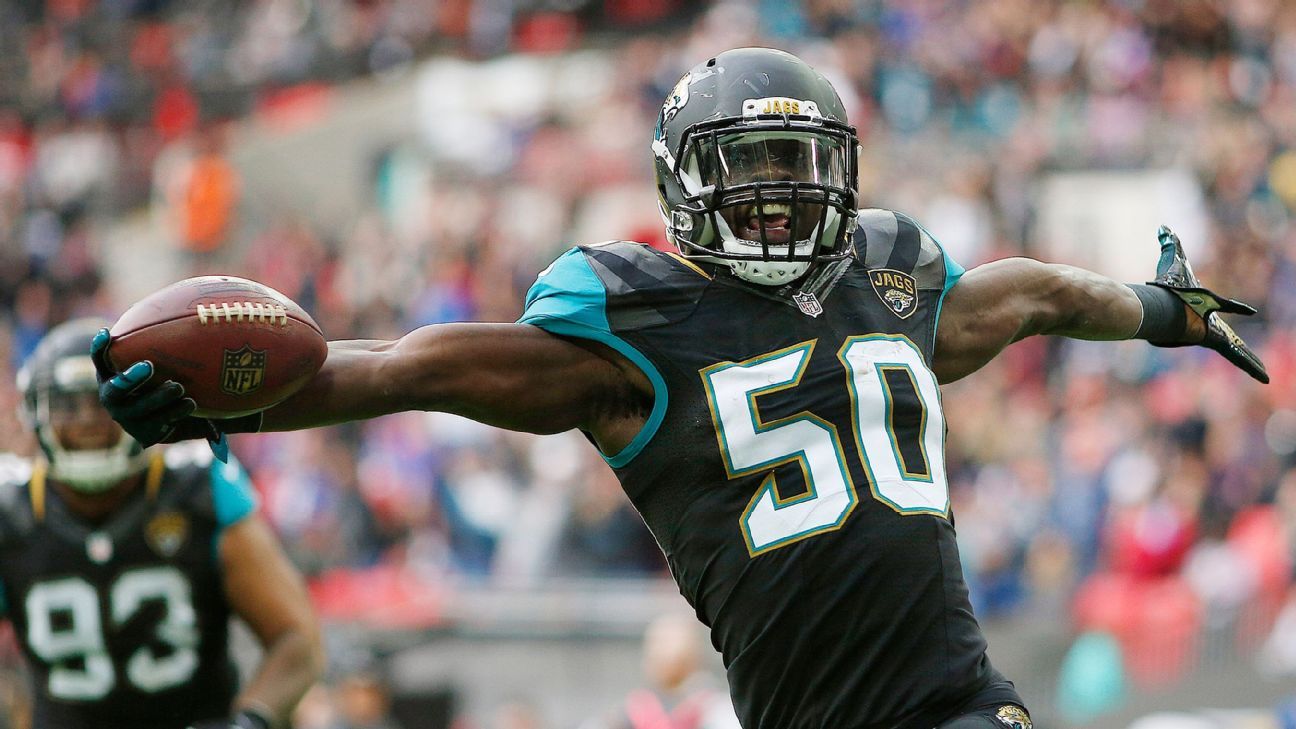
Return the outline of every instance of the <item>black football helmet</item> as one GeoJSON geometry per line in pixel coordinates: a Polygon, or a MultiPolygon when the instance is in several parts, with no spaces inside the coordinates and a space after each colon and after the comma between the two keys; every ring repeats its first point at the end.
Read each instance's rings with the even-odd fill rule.
{"type": "Polygon", "coordinates": [[[837,93],[824,76],[792,54],[768,48],[741,48],[724,52],[686,72],[668,96],[659,115],[652,144],[659,201],[668,237],[686,257],[725,262],[743,281],[772,286],[783,285],[803,275],[815,263],[842,259],[850,254],[850,234],[855,226],[858,139],[837,93]]]}
{"type": "Polygon", "coordinates": [[[119,435],[112,444],[96,449],[74,449],[62,444],[54,425],[60,417],[72,417],[79,407],[98,407],[98,384],[88,347],[95,334],[110,323],[98,319],[84,318],[66,322],[52,329],[41,341],[18,372],[17,385],[22,397],[20,415],[24,423],[33,430],[48,461],[50,477],[84,493],[95,493],[107,490],[125,478],[147,468],[148,458],[142,446],[118,427],[119,435]]]}

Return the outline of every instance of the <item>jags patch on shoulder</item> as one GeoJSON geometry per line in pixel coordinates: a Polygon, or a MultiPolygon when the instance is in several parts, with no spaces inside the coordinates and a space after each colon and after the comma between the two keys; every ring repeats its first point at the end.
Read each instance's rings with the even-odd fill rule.
{"type": "Polygon", "coordinates": [[[908,317],[916,310],[917,296],[917,286],[915,278],[911,275],[898,270],[882,268],[869,270],[869,279],[875,292],[883,302],[897,317],[904,319],[908,317]]]}
{"type": "Polygon", "coordinates": [[[1033,724],[1028,714],[1020,707],[1013,705],[1004,705],[997,710],[996,717],[1004,726],[1010,729],[1032,729],[1033,724]]]}

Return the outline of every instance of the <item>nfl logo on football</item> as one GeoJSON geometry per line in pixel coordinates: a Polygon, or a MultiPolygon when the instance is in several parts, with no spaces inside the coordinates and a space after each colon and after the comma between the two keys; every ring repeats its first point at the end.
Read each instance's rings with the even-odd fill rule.
{"type": "Polygon", "coordinates": [[[238,350],[225,350],[221,375],[221,390],[232,395],[243,395],[259,389],[264,376],[266,359],[266,352],[254,350],[248,345],[238,350]]]}

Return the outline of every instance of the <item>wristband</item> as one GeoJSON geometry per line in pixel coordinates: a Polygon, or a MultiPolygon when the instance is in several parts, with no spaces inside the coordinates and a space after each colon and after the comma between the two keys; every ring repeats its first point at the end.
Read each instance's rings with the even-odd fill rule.
{"type": "Polygon", "coordinates": [[[249,415],[234,418],[214,419],[213,424],[219,432],[232,434],[241,433],[254,433],[259,432],[263,421],[263,412],[257,412],[249,415]]]}
{"type": "Polygon", "coordinates": [[[1142,339],[1155,343],[1181,343],[1187,328],[1187,316],[1183,300],[1173,292],[1157,286],[1138,284],[1126,284],[1140,300],[1143,313],[1142,320],[1133,338],[1142,339]]]}

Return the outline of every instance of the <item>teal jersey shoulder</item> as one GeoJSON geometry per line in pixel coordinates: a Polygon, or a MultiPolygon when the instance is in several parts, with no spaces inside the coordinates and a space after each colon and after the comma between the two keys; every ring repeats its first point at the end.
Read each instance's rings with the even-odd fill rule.
{"type": "Polygon", "coordinates": [[[583,330],[586,336],[597,338],[611,334],[607,313],[607,298],[605,290],[587,261],[581,248],[571,248],[541,272],[527,293],[523,313],[518,322],[538,326],[554,333],[581,336],[573,330],[583,330]]]}
{"type": "Polygon", "coordinates": [[[193,441],[167,447],[164,457],[168,471],[179,472],[194,469],[203,471],[211,491],[211,509],[218,531],[238,522],[257,510],[258,502],[249,474],[232,454],[226,464],[215,459],[205,441],[193,441]]]}
{"type": "Polygon", "coordinates": [[[225,464],[214,459],[210,467],[210,475],[213,493],[213,505],[217,523],[220,529],[236,523],[257,511],[257,499],[248,473],[232,454],[225,464]]]}
{"type": "Polygon", "coordinates": [[[599,245],[571,248],[543,270],[527,294],[525,308],[519,323],[537,326],[555,335],[589,339],[613,348],[642,371],[654,387],[654,405],[644,427],[624,450],[603,456],[613,467],[622,467],[637,455],[659,427],[670,397],[663,377],[654,364],[621,335],[630,332],[664,325],[690,315],[710,279],[706,271],[677,257],[634,242],[616,241],[599,245]]]}

